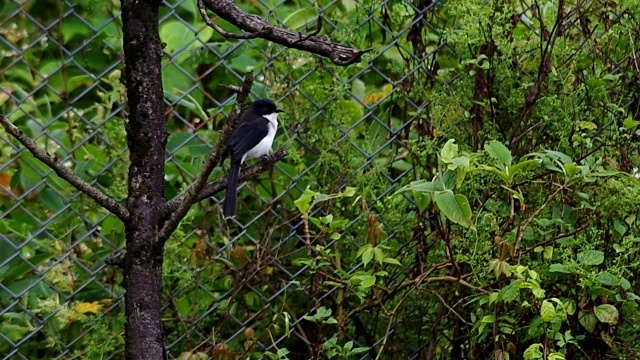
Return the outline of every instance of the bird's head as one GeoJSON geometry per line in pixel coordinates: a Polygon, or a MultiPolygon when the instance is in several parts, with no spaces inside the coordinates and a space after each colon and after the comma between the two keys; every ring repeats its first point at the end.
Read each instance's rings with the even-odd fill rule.
{"type": "Polygon", "coordinates": [[[256,113],[261,116],[270,115],[276,113],[285,112],[281,109],[277,108],[275,102],[269,99],[260,99],[253,102],[251,106],[256,113]]]}

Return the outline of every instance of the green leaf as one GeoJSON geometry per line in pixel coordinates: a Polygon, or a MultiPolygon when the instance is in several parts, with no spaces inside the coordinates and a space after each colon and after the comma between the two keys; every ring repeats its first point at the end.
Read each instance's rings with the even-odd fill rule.
{"type": "Polygon", "coordinates": [[[565,299],[562,301],[563,307],[564,307],[567,314],[571,316],[572,315],[575,313],[576,309],[576,302],[570,299],[565,299]]]}
{"type": "Polygon", "coordinates": [[[471,219],[472,215],[470,206],[467,198],[461,194],[455,194],[451,191],[439,191],[434,193],[434,200],[440,211],[450,220],[466,227],[470,227],[472,224],[471,219]]]}
{"type": "Polygon", "coordinates": [[[507,172],[510,178],[513,178],[517,173],[525,168],[526,168],[533,165],[538,165],[542,162],[538,159],[534,159],[532,160],[528,160],[522,161],[508,168],[507,167],[507,172]]]}
{"type": "Polygon", "coordinates": [[[372,247],[368,247],[363,253],[361,257],[364,265],[366,267],[368,263],[370,263],[374,256],[374,248],[372,247]]]}
{"type": "Polygon", "coordinates": [[[594,315],[589,313],[585,311],[580,310],[579,313],[579,322],[585,329],[591,333],[594,333],[596,328],[597,323],[597,319],[594,315]]]}
{"type": "Polygon", "coordinates": [[[41,201],[46,208],[54,212],[61,210],[65,205],[64,201],[60,195],[56,192],[46,187],[45,189],[38,193],[38,200],[41,201]]]}
{"type": "Polygon", "coordinates": [[[531,345],[525,350],[523,355],[525,360],[529,360],[542,359],[543,355],[541,351],[542,345],[543,344],[537,343],[531,345]]]}
{"type": "Polygon", "coordinates": [[[412,192],[413,198],[415,202],[418,207],[418,209],[421,213],[424,212],[431,202],[431,196],[423,192],[413,191],[412,192]]]}
{"type": "Polygon", "coordinates": [[[287,17],[282,21],[288,26],[286,27],[295,30],[300,30],[308,24],[313,21],[317,18],[317,10],[313,7],[305,7],[293,12],[287,17]]]}
{"type": "Polygon", "coordinates": [[[552,303],[546,300],[545,299],[542,303],[540,312],[542,320],[546,322],[549,322],[555,319],[556,315],[556,312],[554,307],[552,303]]]}
{"type": "Polygon", "coordinates": [[[549,272],[556,273],[570,274],[573,272],[568,269],[562,264],[551,264],[549,268],[549,272]]]}
{"type": "Polygon", "coordinates": [[[605,272],[596,276],[595,280],[604,285],[615,286],[619,285],[620,284],[620,280],[615,276],[609,273],[605,272]]]}
{"type": "Polygon", "coordinates": [[[510,177],[507,173],[500,170],[495,167],[491,166],[483,165],[479,165],[478,167],[479,169],[493,173],[498,176],[506,182],[508,183],[510,181],[510,177]]]}
{"type": "Polygon", "coordinates": [[[376,281],[376,277],[372,275],[370,276],[365,278],[360,284],[363,288],[367,288],[372,286],[374,285],[376,281]]]}
{"type": "Polygon", "coordinates": [[[446,144],[445,144],[440,152],[440,157],[442,161],[444,161],[452,159],[458,156],[458,146],[459,145],[455,144],[455,139],[452,139],[448,140],[446,144]]]}
{"type": "Polygon", "coordinates": [[[551,260],[553,255],[553,250],[554,250],[553,246],[546,246],[544,249],[544,251],[543,256],[545,260],[551,260]]]}
{"type": "Polygon", "coordinates": [[[200,31],[195,32],[183,22],[176,20],[170,20],[161,24],[159,30],[159,34],[162,40],[166,45],[165,50],[170,53],[180,50],[180,57],[189,57],[190,52],[186,50],[196,46],[201,42],[197,41],[192,41],[192,39],[197,37],[202,43],[206,43],[210,39],[213,34],[213,29],[208,27],[203,27],[200,31]],[[185,49],[182,48],[186,45],[185,49]]]}
{"type": "Polygon", "coordinates": [[[547,359],[550,360],[565,360],[565,356],[561,353],[557,352],[554,352],[549,354],[547,359]]]}
{"type": "Polygon", "coordinates": [[[298,199],[293,202],[301,213],[307,213],[310,207],[311,202],[314,196],[319,193],[310,190],[308,186],[304,192],[298,199]]]}
{"type": "Polygon", "coordinates": [[[383,249],[380,247],[375,247],[374,250],[374,255],[376,262],[381,263],[384,261],[385,257],[385,255],[383,249]]]}
{"type": "Polygon", "coordinates": [[[623,121],[623,126],[628,129],[630,129],[634,128],[640,124],[640,122],[633,120],[630,116],[623,121]]]}
{"type": "Polygon", "coordinates": [[[350,351],[350,354],[354,355],[357,354],[365,352],[369,350],[371,348],[367,347],[359,347],[350,351]]]}
{"type": "Polygon", "coordinates": [[[510,151],[505,145],[500,142],[496,141],[491,141],[485,144],[485,151],[493,158],[497,160],[502,164],[506,166],[510,166],[512,162],[512,156],[510,151]]]}
{"type": "Polygon", "coordinates": [[[578,253],[578,261],[584,265],[591,266],[596,266],[602,264],[604,260],[604,254],[602,251],[594,250],[589,250],[578,253]]]}
{"type": "Polygon", "coordinates": [[[580,121],[578,126],[582,129],[590,130],[597,129],[597,125],[595,123],[588,121],[580,121]]]}
{"type": "Polygon", "coordinates": [[[599,296],[609,296],[615,294],[615,291],[613,291],[604,287],[600,286],[594,286],[592,285],[588,287],[589,294],[599,296]]]}
{"type": "Polygon", "coordinates": [[[613,305],[609,304],[603,304],[594,308],[595,315],[599,321],[604,323],[615,324],[618,322],[619,314],[617,309],[613,305]]]}
{"type": "Polygon", "coordinates": [[[389,257],[385,257],[383,261],[385,263],[401,266],[401,262],[398,260],[394,258],[389,257]]]}

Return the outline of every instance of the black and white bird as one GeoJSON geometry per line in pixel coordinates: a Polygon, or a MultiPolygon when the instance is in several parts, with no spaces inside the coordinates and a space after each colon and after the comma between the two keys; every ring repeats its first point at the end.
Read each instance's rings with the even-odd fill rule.
{"type": "Polygon", "coordinates": [[[253,102],[242,115],[236,128],[232,135],[225,154],[229,156],[231,161],[227,189],[224,202],[223,214],[226,219],[236,216],[236,207],[237,185],[241,165],[246,160],[261,157],[267,155],[270,151],[277,131],[278,123],[277,119],[278,113],[285,112],[279,109],[273,101],[269,99],[260,99],[253,102]]]}

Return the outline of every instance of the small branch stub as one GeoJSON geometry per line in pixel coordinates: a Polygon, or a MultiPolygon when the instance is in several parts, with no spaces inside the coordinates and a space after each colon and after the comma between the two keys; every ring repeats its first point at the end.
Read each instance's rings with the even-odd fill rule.
{"type": "Polygon", "coordinates": [[[297,32],[281,28],[271,24],[257,16],[246,13],[229,0],[198,0],[198,7],[205,22],[223,36],[229,38],[243,39],[262,38],[287,47],[305,51],[329,58],[335,65],[346,66],[360,61],[362,55],[371,49],[362,51],[330,41],[323,37],[310,36],[297,32]],[[224,31],[209,18],[205,8],[209,9],[215,14],[246,32],[245,34],[237,34],[224,31]]]}

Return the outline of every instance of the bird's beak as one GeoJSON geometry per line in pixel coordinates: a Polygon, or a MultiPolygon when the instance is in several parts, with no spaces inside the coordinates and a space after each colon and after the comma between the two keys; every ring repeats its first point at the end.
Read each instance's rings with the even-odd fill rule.
{"type": "Polygon", "coordinates": [[[278,113],[284,113],[284,110],[277,108],[275,112],[278,113]]]}

